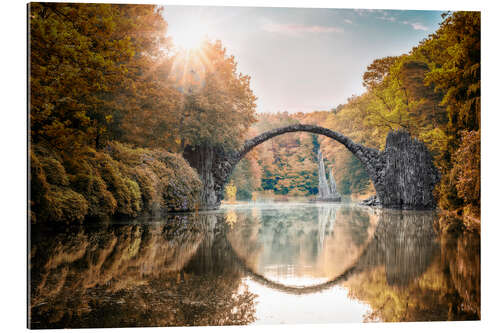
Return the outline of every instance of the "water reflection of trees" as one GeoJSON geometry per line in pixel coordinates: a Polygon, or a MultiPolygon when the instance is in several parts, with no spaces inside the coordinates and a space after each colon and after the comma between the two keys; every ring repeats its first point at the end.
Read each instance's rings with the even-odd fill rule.
{"type": "MultiPolygon", "coordinates": [[[[480,318],[480,281],[479,238],[477,234],[464,233],[456,234],[434,232],[434,225],[439,216],[432,212],[411,212],[405,211],[360,209],[350,207],[337,210],[333,230],[325,234],[323,254],[312,259],[326,258],[323,273],[331,266],[343,268],[331,277],[340,276],[351,297],[369,303],[373,311],[365,318],[369,320],[402,321],[458,320],[475,319],[480,318]],[[348,260],[341,258],[342,250],[346,250],[348,260]]],[[[306,235],[315,235],[312,226],[306,227],[302,221],[289,220],[278,222],[277,226],[262,224],[260,219],[239,213],[239,228],[233,229],[229,234],[232,246],[237,256],[243,259],[243,263],[248,268],[247,272],[258,282],[281,291],[296,294],[321,291],[334,285],[330,282],[305,288],[295,288],[274,282],[259,271],[258,260],[265,260],[263,246],[259,239],[267,234],[277,238],[276,233],[284,233],[286,239],[298,241],[310,239],[306,235]],[[287,239],[287,233],[294,236],[287,239]]],[[[329,229],[320,227],[325,223],[320,223],[318,230],[329,229]]],[[[315,217],[321,222],[321,214],[315,217]]],[[[270,246],[274,251],[280,248],[270,246]]]]}
{"type": "Polygon", "coordinates": [[[222,228],[226,228],[219,218],[213,215],[197,216],[175,216],[159,224],[115,225],[95,227],[81,227],[61,233],[50,231],[33,230],[32,247],[30,253],[31,295],[29,310],[32,328],[95,327],[153,326],[210,325],[241,325],[254,321],[254,297],[241,282],[241,273],[224,253],[227,246],[222,228]]]}
{"type": "MultiPolygon", "coordinates": [[[[427,269],[439,250],[433,226],[434,214],[429,212],[399,212],[401,211],[363,209],[358,207],[342,207],[338,212],[333,213],[327,209],[318,209],[317,224],[311,216],[308,224],[302,220],[296,221],[290,218],[285,221],[276,218],[276,226],[260,224],[258,220],[248,217],[243,219],[242,228],[233,230],[230,234],[231,243],[237,256],[246,261],[253,258],[254,265],[250,267],[262,282],[263,278],[258,264],[259,260],[267,264],[282,252],[291,258],[279,258],[278,262],[302,263],[299,251],[325,241],[321,253],[310,254],[303,263],[314,270],[307,273],[326,277],[328,282],[323,285],[327,288],[331,286],[330,281],[342,281],[354,275],[375,271],[381,266],[385,285],[403,287],[420,278],[427,269]],[[267,236],[267,243],[271,245],[267,251],[271,253],[266,258],[264,249],[248,251],[246,247],[258,248],[262,243],[266,243],[267,236]],[[254,235],[260,235],[249,242],[247,237],[251,228],[254,235]],[[284,239],[277,247],[275,238],[284,239]],[[318,239],[318,233],[324,232],[323,238],[318,239]],[[330,224],[335,227],[324,227],[330,224]],[[335,220],[330,219],[335,215],[335,220]]],[[[313,288],[302,289],[298,292],[309,290],[313,292],[321,290],[318,285],[313,288]]]]}
{"type": "Polygon", "coordinates": [[[475,234],[436,234],[433,229],[433,222],[439,217],[427,212],[408,212],[384,211],[381,216],[374,239],[360,263],[364,268],[346,282],[351,297],[368,302],[373,310],[366,320],[405,321],[457,320],[479,319],[480,315],[479,236],[475,234]]]}
{"type": "Polygon", "coordinates": [[[384,210],[381,214],[375,233],[375,236],[359,263],[358,266],[367,266],[367,268],[383,265],[385,269],[386,279],[388,285],[395,285],[404,286],[422,275],[428,267],[438,248],[433,227],[434,214],[430,212],[404,212],[393,210],[384,210]]]}
{"type": "MultiPolygon", "coordinates": [[[[247,324],[255,320],[255,295],[248,291],[244,282],[241,257],[247,267],[259,274],[260,260],[274,260],[308,265],[307,274],[333,278],[346,271],[344,282],[351,297],[370,303],[373,311],[366,320],[403,321],[476,319],[480,317],[479,235],[466,233],[452,234],[436,234],[432,228],[437,216],[427,212],[372,211],[368,209],[342,208],[335,212],[316,210],[316,214],[303,210],[276,218],[273,213],[257,209],[234,213],[237,217],[231,225],[224,223],[224,217],[213,215],[173,217],[163,223],[80,227],[59,233],[33,229],[33,244],[30,252],[31,290],[30,315],[32,328],[211,325],[247,324]]],[[[314,287],[306,289],[315,292],[323,289],[314,287]]]]}
{"type": "Polygon", "coordinates": [[[276,279],[287,276],[299,277],[304,276],[321,278],[327,280],[337,277],[356,262],[373,236],[378,217],[363,209],[355,207],[339,207],[335,205],[324,205],[319,207],[312,206],[283,208],[271,210],[262,209],[261,214],[252,214],[247,210],[241,210],[238,214],[238,221],[230,231],[228,237],[237,256],[245,262],[246,266],[255,272],[276,279]]]}

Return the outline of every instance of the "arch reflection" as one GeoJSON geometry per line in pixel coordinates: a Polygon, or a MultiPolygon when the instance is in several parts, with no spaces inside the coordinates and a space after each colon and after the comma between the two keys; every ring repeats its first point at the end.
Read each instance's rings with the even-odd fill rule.
{"type": "Polygon", "coordinates": [[[381,212],[355,207],[342,207],[337,215],[337,207],[320,207],[315,215],[310,213],[310,224],[305,224],[302,214],[295,221],[285,214],[276,220],[276,225],[266,224],[265,219],[253,219],[249,222],[244,216],[239,231],[231,231],[228,235],[235,256],[245,271],[256,281],[274,289],[289,293],[302,294],[318,292],[348,280],[351,276],[381,265],[385,267],[387,283],[391,285],[406,285],[421,275],[427,268],[438,249],[433,228],[434,214],[427,212],[406,212],[385,210],[381,212]],[[307,240],[314,239],[313,244],[317,245],[317,249],[309,248],[307,259],[311,269],[301,271],[300,267],[293,270],[288,269],[287,274],[307,275],[323,275],[323,282],[312,285],[291,285],[280,281],[278,274],[268,269],[264,265],[272,265],[266,252],[286,258],[287,265],[293,262],[297,265],[301,264],[302,255],[298,249],[308,248],[307,240]],[[266,238],[271,239],[266,250],[266,238]],[[255,236],[261,234],[261,239],[255,236]],[[255,237],[248,237],[252,233],[255,237]]]}

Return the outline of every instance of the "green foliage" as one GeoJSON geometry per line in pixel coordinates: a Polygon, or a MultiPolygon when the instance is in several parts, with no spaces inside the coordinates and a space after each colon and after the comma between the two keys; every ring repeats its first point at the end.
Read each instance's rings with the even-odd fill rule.
{"type": "Polygon", "coordinates": [[[88,211],[88,205],[84,196],[68,188],[62,188],[51,186],[47,194],[48,199],[47,202],[47,206],[43,208],[47,215],[47,219],[55,223],[57,222],[76,221],[83,221],[88,211]]]}
{"type": "Polygon", "coordinates": [[[104,160],[108,160],[109,156],[105,154],[89,148],[77,160],[70,158],[66,161],[67,171],[74,175],[71,178],[71,184],[74,189],[85,196],[88,200],[89,204],[89,217],[101,219],[114,215],[117,209],[118,205],[117,201],[111,187],[106,181],[103,176],[103,171],[100,167],[104,160]]]}
{"type": "Polygon", "coordinates": [[[35,147],[35,151],[36,157],[35,164],[39,163],[41,170],[37,173],[40,175],[43,173],[45,180],[49,183],[54,185],[65,186],[69,184],[69,180],[65,170],[61,162],[60,157],[52,153],[50,150],[43,147],[35,147]]]}
{"type": "Polygon", "coordinates": [[[359,116],[364,116],[360,120],[368,127],[381,129],[380,133],[402,128],[415,136],[424,136],[428,131],[432,131],[435,127],[446,122],[445,108],[439,106],[443,94],[435,93],[433,85],[427,86],[424,82],[429,71],[429,65],[414,55],[403,55],[399,57],[388,57],[375,60],[367,69],[363,78],[363,84],[367,89],[367,94],[348,103],[358,109],[362,109],[359,116]]]}
{"type": "MultiPolygon", "coordinates": [[[[428,59],[431,69],[426,78],[427,83],[434,84],[437,90],[444,93],[442,104],[446,106],[448,114],[449,125],[454,129],[478,130],[480,125],[480,12],[455,12],[451,14],[447,14],[439,29],[419,46],[415,52],[428,59]]],[[[454,132],[457,138],[458,133],[454,132]]]]}
{"type": "Polygon", "coordinates": [[[244,158],[239,162],[234,171],[231,178],[236,186],[236,199],[241,200],[252,200],[252,193],[261,189],[262,170],[258,160],[258,156],[253,151],[244,158]]]}
{"type": "Polygon", "coordinates": [[[197,209],[199,202],[199,196],[201,192],[202,183],[199,179],[198,175],[180,155],[166,152],[160,155],[160,161],[163,165],[156,164],[155,171],[160,175],[160,183],[167,185],[162,189],[160,187],[159,190],[165,203],[166,207],[169,211],[188,211],[197,209]],[[161,168],[163,172],[158,172],[161,168]]]}
{"type": "Polygon", "coordinates": [[[128,165],[123,166],[120,162],[113,159],[108,154],[102,154],[100,159],[98,161],[98,166],[101,176],[108,186],[109,190],[113,195],[117,202],[117,208],[116,213],[120,215],[129,216],[137,216],[137,215],[141,209],[142,204],[137,183],[127,175],[128,165]]]}
{"type": "Polygon", "coordinates": [[[339,171],[343,176],[340,180],[339,192],[342,194],[363,193],[368,189],[370,182],[369,178],[366,171],[361,163],[356,157],[351,154],[348,158],[347,162],[341,165],[339,171]]]}

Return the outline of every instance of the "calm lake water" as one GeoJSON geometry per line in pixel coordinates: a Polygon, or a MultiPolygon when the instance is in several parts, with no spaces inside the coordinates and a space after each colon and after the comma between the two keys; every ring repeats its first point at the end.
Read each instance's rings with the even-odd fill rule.
{"type": "Polygon", "coordinates": [[[434,226],[442,217],[433,212],[416,212],[366,208],[350,204],[321,203],[302,203],[258,204],[224,205],[217,211],[120,222],[72,227],[54,230],[33,226],[31,231],[29,320],[32,328],[68,328],[91,327],[237,325],[287,323],[318,323],[382,321],[476,320],[480,318],[480,242],[478,234],[463,232],[438,234],[434,226]]]}

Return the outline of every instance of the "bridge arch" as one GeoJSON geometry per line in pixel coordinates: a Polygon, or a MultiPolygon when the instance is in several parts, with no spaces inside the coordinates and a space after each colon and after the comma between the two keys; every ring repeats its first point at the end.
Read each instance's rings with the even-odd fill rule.
{"type": "Polygon", "coordinates": [[[232,163],[233,169],[239,160],[240,160],[255,147],[264,142],[282,134],[296,132],[307,132],[322,135],[332,139],[344,145],[352,154],[358,158],[366,170],[371,180],[375,184],[377,172],[377,167],[381,167],[380,158],[380,152],[375,149],[366,147],[356,143],[347,137],[338,132],[329,129],[314,125],[302,124],[297,124],[274,129],[263,133],[249,140],[245,141],[244,145],[238,150],[233,162],[232,163]]]}
{"type": "Polygon", "coordinates": [[[320,126],[304,124],[295,124],[289,126],[273,129],[246,141],[239,150],[229,150],[219,146],[206,146],[186,147],[183,156],[198,173],[203,183],[203,188],[201,196],[201,209],[214,209],[218,208],[223,195],[224,187],[238,162],[250,151],[258,145],[272,138],[286,133],[297,132],[307,132],[326,136],[344,145],[362,163],[374,185],[379,200],[384,207],[404,209],[433,209],[436,203],[433,194],[434,185],[439,181],[439,174],[432,161],[432,157],[424,144],[416,139],[412,138],[406,131],[392,131],[387,134],[385,150],[381,151],[364,146],[337,132],[320,126]]]}

